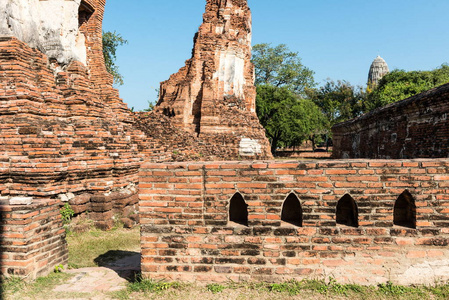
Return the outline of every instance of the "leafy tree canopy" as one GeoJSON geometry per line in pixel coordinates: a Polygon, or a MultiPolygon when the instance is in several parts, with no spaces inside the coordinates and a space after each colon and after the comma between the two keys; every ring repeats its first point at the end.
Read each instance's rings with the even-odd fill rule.
{"type": "Polygon", "coordinates": [[[412,96],[449,82],[449,67],[446,63],[440,67],[431,71],[413,71],[407,72],[403,70],[395,70],[383,77],[373,92],[369,94],[367,103],[366,112],[382,106],[405,99],[412,96]]]}
{"type": "Polygon", "coordinates": [[[336,81],[328,80],[323,86],[317,89],[309,90],[308,93],[309,98],[312,99],[315,104],[319,106],[329,122],[329,133],[330,131],[330,127],[337,123],[359,116],[363,111],[366,100],[366,95],[362,87],[355,87],[346,81],[336,81]]]}
{"type": "Polygon", "coordinates": [[[119,33],[113,32],[103,32],[102,42],[103,44],[103,54],[107,71],[113,76],[114,80],[114,84],[123,85],[124,81],[123,82],[123,77],[119,72],[119,67],[115,64],[116,58],[116,51],[118,47],[128,43],[128,41],[123,38],[119,33]]]}
{"type": "Polygon", "coordinates": [[[304,140],[311,139],[312,141],[327,127],[326,120],[320,109],[311,100],[299,98],[295,93],[285,86],[281,87],[270,85],[259,85],[257,88],[257,97],[256,106],[257,114],[271,142],[271,149],[274,154],[278,146],[296,146],[301,145],[304,140]]]}
{"type": "Polygon", "coordinates": [[[265,43],[263,44],[258,44],[253,47],[253,57],[252,61],[255,65],[256,81],[256,85],[272,85],[278,87],[287,87],[299,95],[304,95],[305,91],[315,85],[313,77],[314,72],[309,69],[302,64],[297,52],[291,52],[285,44],[281,44],[275,47],[271,47],[270,44],[265,43]]]}

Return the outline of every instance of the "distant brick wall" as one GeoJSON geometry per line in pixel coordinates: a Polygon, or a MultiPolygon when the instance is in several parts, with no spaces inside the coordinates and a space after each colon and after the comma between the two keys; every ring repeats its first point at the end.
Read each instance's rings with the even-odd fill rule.
{"type": "Polygon", "coordinates": [[[67,244],[65,238],[65,231],[62,225],[60,207],[56,200],[38,200],[29,205],[12,205],[0,204],[0,256],[1,254],[0,264],[1,274],[11,276],[18,276],[29,279],[33,279],[40,276],[44,276],[55,270],[54,267],[60,264],[67,265],[68,253],[67,244]]]}
{"type": "Polygon", "coordinates": [[[159,279],[212,281],[239,280],[273,280],[334,277],[339,281],[365,284],[392,281],[404,284],[417,283],[434,283],[437,279],[449,280],[449,189],[449,160],[367,161],[348,161],[305,162],[245,162],[145,164],[140,171],[140,204],[142,260],[143,276],[159,279]]]}
{"type": "Polygon", "coordinates": [[[406,159],[415,158],[449,158],[449,84],[447,84],[407,99],[381,108],[355,119],[335,125],[332,129],[333,133],[333,158],[380,158],[393,159],[402,158],[406,159]]]}

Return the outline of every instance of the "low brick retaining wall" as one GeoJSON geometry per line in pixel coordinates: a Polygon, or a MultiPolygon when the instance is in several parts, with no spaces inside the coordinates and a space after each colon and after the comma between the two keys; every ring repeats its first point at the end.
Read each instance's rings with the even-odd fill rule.
{"type": "Polygon", "coordinates": [[[142,259],[143,276],[159,279],[216,282],[231,280],[262,280],[277,281],[291,279],[335,277],[339,282],[371,284],[390,280],[400,284],[427,283],[449,279],[449,160],[372,161],[353,160],[317,162],[240,162],[145,164],[140,170],[140,208],[142,259]]]}
{"type": "Polygon", "coordinates": [[[62,225],[59,202],[55,200],[34,200],[30,205],[18,205],[0,204],[0,259],[1,274],[9,276],[17,276],[29,279],[34,279],[40,276],[44,276],[53,271],[55,266],[60,264],[67,265],[68,253],[67,244],[65,238],[65,230],[62,225]]]}

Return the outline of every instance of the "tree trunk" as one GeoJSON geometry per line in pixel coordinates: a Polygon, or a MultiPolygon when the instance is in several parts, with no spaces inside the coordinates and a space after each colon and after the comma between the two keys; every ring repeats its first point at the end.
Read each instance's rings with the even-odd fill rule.
{"type": "Polygon", "coordinates": [[[328,152],[329,148],[329,138],[327,133],[326,135],[326,152],[328,152]]]}
{"type": "Polygon", "coordinates": [[[273,138],[272,140],[271,147],[271,151],[273,156],[275,156],[278,143],[278,138],[273,138]]]}

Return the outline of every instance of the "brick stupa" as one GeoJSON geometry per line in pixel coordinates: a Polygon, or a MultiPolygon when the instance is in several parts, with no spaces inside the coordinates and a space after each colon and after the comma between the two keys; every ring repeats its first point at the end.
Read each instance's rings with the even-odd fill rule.
{"type": "Polygon", "coordinates": [[[14,203],[24,197],[34,203],[49,199],[59,199],[69,202],[77,214],[88,210],[100,227],[109,228],[113,225],[113,206],[119,209],[130,203],[137,204],[137,192],[134,186],[137,182],[137,171],[143,158],[138,149],[137,140],[144,139],[143,134],[133,128],[133,115],[119,97],[118,91],[112,87],[112,76],[107,72],[104,62],[102,48],[102,23],[105,0],[66,1],[62,0],[47,1],[7,0],[5,10],[6,20],[0,20],[0,136],[0,197],[14,203]]]}
{"type": "Polygon", "coordinates": [[[206,11],[203,16],[203,22],[194,38],[194,47],[192,53],[192,58],[186,61],[186,65],[166,81],[161,83],[159,101],[155,109],[156,113],[163,114],[171,119],[172,125],[195,135],[209,143],[214,143],[214,139],[223,134],[228,139],[233,136],[233,143],[225,145],[235,149],[233,159],[239,155],[257,156],[262,158],[271,157],[269,145],[255,112],[256,89],[254,85],[254,67],[251,61],[251,13],[246,0],[207,0],[206,11]]]}

